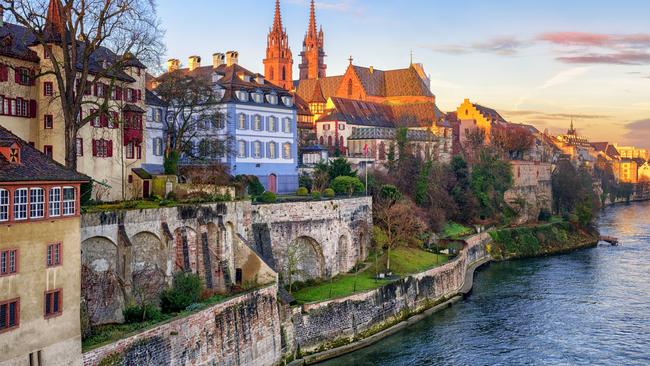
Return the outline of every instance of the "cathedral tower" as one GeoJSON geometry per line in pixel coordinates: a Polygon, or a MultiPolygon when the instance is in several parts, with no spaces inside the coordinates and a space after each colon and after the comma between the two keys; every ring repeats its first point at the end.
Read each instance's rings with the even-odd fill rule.
{"type": "Polygon", "coordinates": [[[266,57],[263,61],[265,78],[274,84],[288,90],[293,90],[292,68],[293,64],[292,53],[288,44],[288,37],[284,28],[283,30],[279,0],[276,0],[274,22],[267,39],[267,44],[266,57]]]}
{"type": "Polygon", "coordinates": [[[301,80],[308,79],[320,79],[326,77],[326,69],[327,67],[324,62],[325,55],[324,48],[324,34],[321,26],[320,31],[317,31],[314,0],[311,1],[310,12],[309,27],[303,43],[303,50],[300,55],[302,59],[302,62],[299,66],[301,80]]]}

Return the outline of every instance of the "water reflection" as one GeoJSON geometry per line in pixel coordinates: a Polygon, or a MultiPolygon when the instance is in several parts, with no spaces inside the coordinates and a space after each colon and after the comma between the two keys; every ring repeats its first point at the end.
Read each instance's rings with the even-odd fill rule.
{"type": "Polygon", "coordinates": [[[617,247],[603,246],[560,256],[493,264],[479,272],[472,295],[466,300],[368,348],[323,364],[331,365],[650,365],[650,252],[650,202],[608,207],[598,220],[602,234],[618,237],[623,245],[617,247]]]}

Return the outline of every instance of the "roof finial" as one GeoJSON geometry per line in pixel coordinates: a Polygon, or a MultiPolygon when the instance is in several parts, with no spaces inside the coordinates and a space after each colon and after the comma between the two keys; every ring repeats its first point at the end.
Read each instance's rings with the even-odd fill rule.
{"type": "Polygon", "coordinates": [[[413,52],[411,49],[410,54],[410,64],[412,67],[413,63],[413,52]]]}
{"type": "Polygon", "coordinates": [[[317,30],[316,26],[315,11],[315,4],[314,0],[311,0],[310,11],[310,16],[308,33],[314,35],[316,35],[317,30]]]}
{"type": "Polygon", "coordinates": [[[353,58],[352,55],[350,55],[348,61],[349,59],[349,63],[351,66],[353,62],[353,58]]]}
{"type": "Polygon", "coordinates": [[[282,31],[282,23],[280,5],[280,1],[276,0],[275,9],[275,13],[273,26],[273,30],[276,31],[282,31]]]}

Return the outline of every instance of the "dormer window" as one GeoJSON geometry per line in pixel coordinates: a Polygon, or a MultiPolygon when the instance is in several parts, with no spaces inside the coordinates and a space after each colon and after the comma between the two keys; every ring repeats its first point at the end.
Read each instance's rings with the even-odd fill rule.
{"type": "Polygon", "coordinates": [[[243,102],[247,102],[248,100],[248,92],[240,90],[238,91],[236,91],[236,93],[237,99],[243,102]]]}
{"type": "Polygon", "coordinates": [[[278,96],[275,94],[269,94],[265,96],[267,97],[266,98],[267,102],[271,104],[276,105],[278,104],[278,96]]]}
{"type": "Polygon", "coordinates": [[[20,146],[16,143],[14,143],[7,147],[0,148],[0,151],[6,160],[12,164],[20,164],[20,146]]]}
{"type": "Polygon", "coordinates": [[[263,95],[261,91],[257,91],[253,93],[252,92],[252,96],[253,100],[257,103],[262,103],[263,101],[263,95]]]}
{"type": "Polygon", "coordinates": [[[289,96],[286,96],[282,97],[282,102],[284,105],[288,107],[292,107],[294,102],[293,99],[294,98],[289,96]]]}
{"type": "Polygon", "coordinates": [[[219,80],[225,76],[224,74],[219,72],[214,72],[212,76],[212,82],[215,83],[219,81],[219,80]]]}

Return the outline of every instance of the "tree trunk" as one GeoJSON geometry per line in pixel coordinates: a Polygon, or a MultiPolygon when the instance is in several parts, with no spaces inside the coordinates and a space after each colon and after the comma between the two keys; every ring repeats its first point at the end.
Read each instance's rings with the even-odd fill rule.
{"type": "Polygon", "coordinates": [[[63,110],[65,122],[65,131],[64,135],[65,143],[65,166],[70,169],[77,170],[77,160],[76,141],[77,131],[76,122],[73,115],[63,110]]]}
{"type": "Polygon", "coordinates": [[[389,244],[387,251],[387,260],[386,271],[389,272],[390,272],[390,257],[391,247],[389,244]]]}

